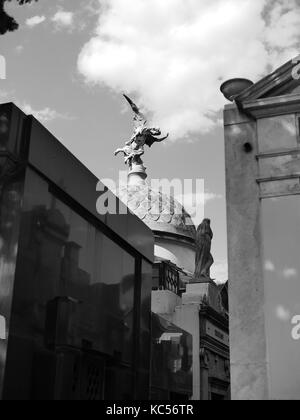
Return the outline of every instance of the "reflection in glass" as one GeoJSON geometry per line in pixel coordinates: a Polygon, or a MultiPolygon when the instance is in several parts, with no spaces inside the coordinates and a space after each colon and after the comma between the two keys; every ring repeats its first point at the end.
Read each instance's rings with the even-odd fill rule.
{"type": "MultiPolygon", "coordinates": [[[[106,356],[106,377],[100,380],[115,383],[116,388],[112,389],[110,397],[116,399],[132,398],[134,345],[136,266],[135,258],[64,202],[49,192],[49,187],[46,181],[29,169],[26,174],[26,185],[22,210],[13,314],[14,335],[11,341],[11,347],[23,356],[17,360],[19,364],[27,369],[19,383],[20,396],[31,399],[32,381],[36,374],[39,380],[40,363],[51,371],[49,362],[43,362],[44,352],[60,349],[80,349],[106,356]],[[120,383],[122,376],[126,382],[120,383]]],[[[142,306],[147,305],[143,310],[141,345],[145,346],[149,335],[146,312],[150,312],[150,296],[151,280],[142,292],[142,306]]],[[[11,352],[11,361],[9,368],[7,392],[16,395],[16,383],[9,378],[15,378],[18,367],[11,352]]],[[[148,383],[145,379],[145,387],[139,392],[148,392],[148,383]]],[[[144,273],[149,276],[151,264],[144,273]]],[[[38,392],[42,386],[35,386],[38,392]]]]}
{"type": "Polygon", "coordinates": [[[160,400],[165,399],[170,399],[170,393],[182,400],[187,399],[192,395],[192,355],[193,351],[192,344],[192,336],[159,316],[152,313],[152,356],[151,379],[151,385],[152,399],[156,399],[160,400]]]}
{"type": "Polygon", "coordinates": [[[151,335],[150,331],[151,319],[151,303],[152,281],[152,264],[151,264],[143,260],[142,267],[141,290],[141,304],[140,325],[139,344],[140,348],[139,353],[139,370],[140,368],[139,382],[137,388],[137,400],[148,400],[150,396],[149,393],[150,375],[149,368],[150,370],[151,348],[151,335]]]}
{"type": "Polygon", "coordinates": [[[7,158],[0,162],[1,177],[0,190],[0,329],[0,398],[1,398],[3,386],[5,367],[7,359],[7,349],[10,321],[11,308],[14,284],[14,279],[16,266],[18,246],[18,240],[20,216],[22,188],[23,184],[23,174],[14,174],[12,171],[6,179],[4,167],[7,162],[7,158]]]}
{"type": "Polygon", "coordinates": [[[263,200],[263,223],[265,267],[265,295],[266,329],[268,350],[270,390],[272,399],[300,399],[300,341],[293,338],[293,321],[295,316],[300,315],[300,197],[295,196],[284,198],[263,200]]]}
{"type": "Polygon", "coordinates": [[[81,346],[79,339],[90,343],[91,348],[113,355],[117,355],[122,361],[131,362],[132,358],[135,259],[110,239],[70,208],[48,192],[45,193],[46,183],[31,172],[31,182],[37,189],[34,193],[32,203],[29,199],[26,204],[27,208],[23,218],[23,238],[27,243],[20,250],[24,258],[22,271],[31,282],[24,287],[23,296],[27,301],[25,310],[23,301],[21,311],[30,311],[33,323],[41,328],[45,320],[45,304],[60,296],[66,296],[78,303],[74,306],[66,343],[81,346]],[[34,203],[39,196],[39,204],[34,203]]]}

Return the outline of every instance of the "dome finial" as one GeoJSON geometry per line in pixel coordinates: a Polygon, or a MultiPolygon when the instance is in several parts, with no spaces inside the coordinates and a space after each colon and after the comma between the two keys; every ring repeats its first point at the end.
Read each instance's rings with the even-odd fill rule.
{"type": "Polygon", "coordinates": [[[134,133],[130,140],[126,142],[124,148],[120,148],[115,151],[115,156],[122,152],[125,157],[125,163],[129,168],[128,178],[130,183],[144,182],[147,177],[146,170],[141,157],[144,155],[145,151],[144,147],[146,145],[150,147],[155,143],[164,141],[168,138],[169,134],[167,136],[160,138],[161,134],[161,130],[158,128],[149,128],[145,117],[138,107],[128,96],[124,95],[125,98],[130,105],[134,113],[134,133]]]}

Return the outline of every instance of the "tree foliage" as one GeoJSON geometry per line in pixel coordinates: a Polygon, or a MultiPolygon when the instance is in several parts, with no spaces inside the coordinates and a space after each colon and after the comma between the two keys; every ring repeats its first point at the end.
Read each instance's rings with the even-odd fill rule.
{"type": "MultiPolygon", "coordinates": [[[[6,33],[7,32],[16,30],[19,26],[15,19],[7,14],[5,10],[5,2],[9,2],[13,0],[0,0],[0,35],[2,35],[6,33]]],[[[30,3],[34,1],[39,1],[37,0],[15,0],[19,5],[23,5],[27,3],[30,3]]]]}

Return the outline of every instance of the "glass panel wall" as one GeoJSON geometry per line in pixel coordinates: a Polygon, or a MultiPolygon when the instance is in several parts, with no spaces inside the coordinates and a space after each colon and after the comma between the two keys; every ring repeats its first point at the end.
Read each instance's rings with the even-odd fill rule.
{"type": "Polygon", "coordinates": [[[150,327],[151,323],[151,306],[152,278],[152,264],[151,264],[143,260],[142,266],[141,289],[140,324],[139,347],[140,348],[139,355],[139,371],[140,369],[139,380],[137,390],[137,400],[148,400],[149,398],[150,373],[149,371],[151,354],[151,331],[150,327]],[[148,393],[144,393],[146,389],[148,393]]]}
{"type": "MultiPolygon", "coordinates": [[[[136,257],[130,253],[84,218],[82,214],[50,192],[48,183],[33,171],[27,169],[23,208],[13,308],[14,335],[10,342],[10,373],[7,377],[7,392],[27,399],[31,398],[32,382],[32,374],[35,370],[35,360],[40,359],[41,352],[57,350],[61,351],[65,348],[74,349],[81,349],[99,354],[106,358],[106,377],[100,379],[108,384],[102,395],[114,399],[130,399],[133,395],[134,329],[136,324],[135,315],[141,313],[134,308],[141,303],[135,300],[135,296],[141,296],[136,291],[136,257]],[[17,390],[12,378],[16,377],[19,367],[22,374],[17,390]],[[114,387],[108,385],[115,383],[114,387]]],[[[146,282],[142,292],[141,345],[144,349],[148,359],[141,359],[141,369],[149,369],[149,358],[148,353],[150,345],[149,328],[151,282],[150,267],[144,267],[146,282]]],[[[140,394],[145,393],[145,389],[140,389],[140,394]]],[[[148,385],[144,378],[144,386],[148,385]]]]}
{"type": "Polygon", "coordinates": [[[6,363],[8,338],[10,329],[10,322],[11,308],[14,284],[17,257],[21,202],[23,186],[23,173],[19,176],[10,178],[0,183],[0,399],[2,394],[4,375],[6,363]]]}
{"type": "Polygon", "coordinates": [[[117,352],[122,361],[132,362],[132,340],[135,268],[135,259],[119,246],[70,208],[48,192],[47,183],[31,171],[27,175],[27,183],[32,187],[26,201],[23,217],[19,258],[22,263],[19,273],[26,279],[21,287],[19,298],[20,307],[16,309],[21,321],[24,314],[31,317],[33,324],[42,326],[45,321],[47,303],[58,297],[67,297],[72,299],[75,307],[71,325],[67,344],[80,345],[79,339],[89,341],[93,349],[112,355],[117,352]]]}

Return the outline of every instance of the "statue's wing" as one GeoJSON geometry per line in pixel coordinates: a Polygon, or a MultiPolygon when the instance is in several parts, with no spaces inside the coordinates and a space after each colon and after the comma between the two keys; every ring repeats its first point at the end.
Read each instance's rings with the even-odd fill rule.
{"type": "Polygon", "coordinates": [[[150,147],[155,143],[159,143],[164,141],[165,140],[169,137],[169,135],[168,133],[165,137],[161,138],[158,138],[149,134],[147,134],[145,142],[145,144],[149,146],[150,147]]]}
{"type": "Polygon", "coordinates": [[[139,127],[142,125],[144,125],[148,122],[147,121],[144,115],[140,110],[136,104],[126,95],[125,94],[123,95],[127,101],[130,105],[135,115],[134,120],[136,126],[139,127]]]}

